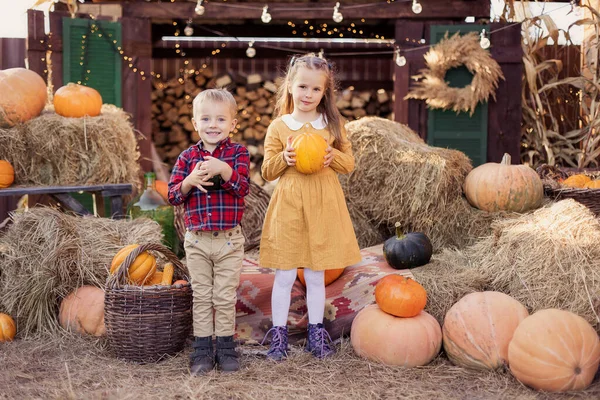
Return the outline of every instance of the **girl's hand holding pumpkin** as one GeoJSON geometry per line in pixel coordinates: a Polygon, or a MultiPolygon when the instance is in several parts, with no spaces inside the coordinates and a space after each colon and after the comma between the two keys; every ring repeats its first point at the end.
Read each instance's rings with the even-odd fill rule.
{"type": "Polygon", "coordinates": [[[329,145],[326,149],[327,154],[324,157],[325,161],[324,162],[324,167],[328,167],[332,162],[334,158],[335,155],[332,150],[334,149],[330,146],[329,145]]]}
{"type": "Polygon", "coordinates": [[[284,159],[286,162],[288,166],[293,166],[296,164],[295,155],[296,155],[295,150],[292,146],[292,142],[293,140],[291,134],[287,139],[287,145],[283,152],[284,159]]]}

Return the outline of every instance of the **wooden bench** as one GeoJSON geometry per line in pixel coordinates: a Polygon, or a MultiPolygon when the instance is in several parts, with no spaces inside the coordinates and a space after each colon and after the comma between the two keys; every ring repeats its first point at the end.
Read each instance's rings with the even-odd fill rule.
{"type": "Polygon", "coordinates": [[[110,199],[110,218],[119,219],[126,217],[123,211],[123,195],[131,194],[134,187],[130,184],[102,184],[98,185],[55,186],[14,186],[4,189],[0,189],[0,197],[11,196],[36,195],[49,195],[62,205],[81,215],[92,215],[79,201],[69,195],[69,193],[88,192],[95,194],[98,212],[100,216],[104,216],[104,202],[103,198],[106,197],[110,199]]]}

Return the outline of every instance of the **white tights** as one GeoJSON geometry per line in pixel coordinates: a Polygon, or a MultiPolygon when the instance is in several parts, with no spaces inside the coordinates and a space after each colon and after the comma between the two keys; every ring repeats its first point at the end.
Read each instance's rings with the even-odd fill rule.
{"type": "MultiPolygon", "coordinates": [[[[276,270],[271,300],[273,326],[286,326],[291,300],[291,293],[293,285],[296,279],[297,269],[290,270],[276,270]]],[[[324,271],[315,271],[305,268],[304,275],[307,291],[306,299],[309,321],[310,324],[323,323],[325,299],[324,271]]]]}

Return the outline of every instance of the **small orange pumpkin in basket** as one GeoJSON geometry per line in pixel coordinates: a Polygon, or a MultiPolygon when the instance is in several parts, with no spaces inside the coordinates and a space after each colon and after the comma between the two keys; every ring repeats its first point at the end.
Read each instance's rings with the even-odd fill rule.
{"type": "Polygon", "coordinates": [[[584,187],[587,189],[600,189],[600,179],[596,180],[593,180],[589,182],[586,183],[584,187]]]}
{"type": "Polygon", "coordinates": [[[591,178],[589,176],[582,174],[575,174],[560,182],[562,185],[571,188],[583,188],[585,187],[587,183],[591,182],[591,178]]]}

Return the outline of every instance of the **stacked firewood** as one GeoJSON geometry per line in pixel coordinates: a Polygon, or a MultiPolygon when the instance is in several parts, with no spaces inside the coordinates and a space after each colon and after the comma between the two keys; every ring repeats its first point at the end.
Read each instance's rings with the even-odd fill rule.
{"type": "MultiPolygon", "coordinates": [[[[258,73],[246,76],[230,73],[215,77],[210,70],[203,70],[187,77],[175,78],[167,81],[153,80],[154,89],[152,95],[152,130],[153,140],[160,158],[171,167],[181,151],[198,141],[199,137],[192,124],[192,102],[195,96],[206,88],[226,87],[233,93],[238,105],[237,125],[232,140],[242,143],[248,148],[251,156],[251,179],[260,185],[264,183],[260,175],[260,166],[262,162],[264,151],[263,143],[267,128],[274,116],[275,97],[279,82],[265,81],[258,73]]],[[[349,121],[370,115],[390,117],[392,107],[390,92],[383,90],[356,91],[351,86],[340,92],[336,103],[341,112],[349,121]]]]}

